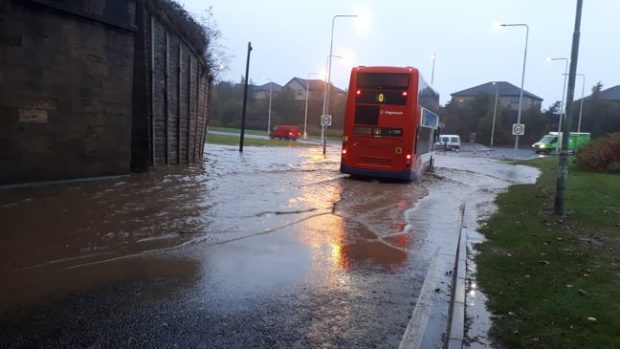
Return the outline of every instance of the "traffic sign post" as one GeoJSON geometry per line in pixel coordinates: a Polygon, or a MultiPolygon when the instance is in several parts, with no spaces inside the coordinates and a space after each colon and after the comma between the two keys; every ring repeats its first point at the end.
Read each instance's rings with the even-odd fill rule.
{"type": "Polygon", "coordinates": [[[512,135],[517,136],[523,136],[525,132],[525,124],[517,123],[512,125],[512,135]]]}
{"type": "Polygon", "coordinates": [[[320,120],[321,122],[321,140],[323,148],[323,153],[325,156],[326,152],[326,146],[325,131],[325,127],[331,126],[332,120],[332,116],[327,114],[323,114],[325,115],[322,115],[320,120]]]}
{"type": "Polygon", "coordinates": [[[332,122],[332,116],[330,115],[322,115],[321,118],[321,126],[327,127],[331,126],[332,122]]]}

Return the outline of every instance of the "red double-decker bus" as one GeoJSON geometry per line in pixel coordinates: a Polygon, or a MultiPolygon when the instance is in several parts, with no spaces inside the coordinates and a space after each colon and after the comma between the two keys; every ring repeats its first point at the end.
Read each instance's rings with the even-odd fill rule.
{"type": "Polygon", "coordinates": [[[344,124],[340,172],[352,175],[395,179],[408,181],[420,177],[423,171],[433,165],[433,147],[438,134],[439,117],[428,109],[438,108],[439,96],[422,78],[417,68],[409,67],[368,67],[360,66],[352,69],[346,108],[344,124]]]}

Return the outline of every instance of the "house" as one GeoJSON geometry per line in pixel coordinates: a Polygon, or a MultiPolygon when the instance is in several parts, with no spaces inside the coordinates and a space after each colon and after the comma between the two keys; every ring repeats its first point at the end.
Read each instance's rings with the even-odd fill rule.
{"type": "MultiPolygon", "coordinates": [[[[467,89],[451,94],[453,101],[460,103],[472,100],[478,95],[484,93],[494,96],[497,92],[498,98],[498,104],[511,109],[518,110],[521,89],[518,87],[508,82],[502,81],[498,81],[496,82],[490,82],[467,89]]],[[[526,110],[533,107],[540,109],[543,99],[525,90],[523,92],[523,97],[522,110],[526,110]]]]}
{"type": "Polygon", "coordinates": [[[620,103],[620,85],[616,85],[616,86],[611,87],[600,92],[600,98],[611,102],[620,103]]]}
{"type": "Polygon", "coordinates": [[[283,88],[282,86],[276,83],[272,82],[267,83],[262,85],[252,85],[249,90],[252,92],[254,99],[258,100],[263,99],[268,99],[271,92],[272,96],[273,94],[281,92],[283,88]]]}
{"type": "MultiPolygon", "coordinates": [[[[308,89],[308,99],[313,100],[318,100],[323,98],[324,89],[325,85],[325,81],[320,79],[306,79],[294,77],[288,83],[284,85],[284,88],[291,88],[294,92],[295,100],[306,100],[306,89],[308,89]]],[[[337,87],[330,83],[330,91],[338,96],[346,96],[346,91],[343,90],[337,87]]]]}

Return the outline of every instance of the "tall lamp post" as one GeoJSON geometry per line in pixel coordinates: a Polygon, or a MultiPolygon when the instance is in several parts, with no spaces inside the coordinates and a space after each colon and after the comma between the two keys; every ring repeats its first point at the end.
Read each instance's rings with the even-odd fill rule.
{"type": "Polygon", "coordinates": [[[499,87],[496,81],[491,83],[495,86],[495,99],[493,117],[492,125],[492,129],[490,141],[490,148],[494,147],[493,146],[494,140],[494,133],[496,120],[496,116],[498,103],[498,95],[499,87]]]}
{"type": "Polygon", "coordinates": [[[431,85],[435,84],[434,83],[434,82],[435,64],[437,56],[436,53],[433,53],[431,56],[432,60],[432,64],[431,81],[431,85]]]}
{"type": "Polygon", "coordinates": [[[309,89],[309,80],[311,75],[320,75],[320,73],[316,73],[312,72],[307,74],[306,86],[305,107],[304,120],[304,124],[303,135],[304,139],[307,139],[307,123],[308,109],[309,89]]]}
{"type": "MultiPolygon", "coordinates": [[[[505,27],[514,27],[518,26],[521,27],[525,27],[526,30],[525,45],[523,63],[521,82],[521,87],[519,101],[519,105],[517,117],[517,124],[521,124],[522,107],[523,103],[524,83],[525,71],[526,65],[527,51],[529,32],[529,26],[526,24],[500,24],[500,26],[505,27]]],[[[515,134],[515,146],[514,148],[515,152],[515,156],[518,148],[519,136],[515,134]]]]}
{"type": "Polygon", "coordinates": [[[581,76],[582,78],[582,87],[580,105],[580,109],[578,123],[578,127],[577,132],[580,132],[581,126],[582,117],[583,107],[584,97],[585,81],[586,77],[585,74],[576,74],[577,76],[581,76]]]}
{"type": "Polygon", "coordinates": [[[264,78],[270,82],[269,85],[270,86],[269,91],[269,98],[268,117],[268,121],[267,134],[269,137],[269,135],[271,131],[270,125],[271,123],[271,116],[272,98],[272,94],[273,82],[271,78],[268,77],[264,78]]]}
{"type": "MultiPolygon", "coordinates": [[[[329,108],[329,90],[331,82],[331,72],[333,49],[333,40],[335,21],[338,18],[356,18],[358,15],[335,15],[332,20],[332,24],[330,42],[330,49],[328,59],[328,66],[326,83],[326,87],[324,91],[324,97],[323,110],[322,115],[327,115],[329,108]]],[[[322,125],[321,130],[321,141],[323,145],[323,154],[327,154],[326,153],[325,126],[322,125]]]]}
{"type": "MultiPolygon", "coordinates": [[[[566,111],[565,101],[566,89],[566,85],[568,73],[568,69],[569,59],[565,57],[554,58],[548,57],[550,58],[546,58],[547,62],[564,60],[565,62],[565,69],[563,86],[562,97],[561,107],[560,114],[558,130],[558,132],[561,132],[562,128],[563,119],[564,119],[566,111]]],[[[559,147],[559,143],[558,141],[558,145],[559,147]]]]}
{"type": "MultiPolygon", "coordinates": [[[[580,109],[578,123],[578,127],[577,132],[580,132],[583,108],[584,93],[585,87],[585,81],[586,77],[585,74],[577,73],[574,75],[582,77],[582,87],[580,105],[580,109]]],[[[563,75],[568,76],[568,73],[563,75]]]]}

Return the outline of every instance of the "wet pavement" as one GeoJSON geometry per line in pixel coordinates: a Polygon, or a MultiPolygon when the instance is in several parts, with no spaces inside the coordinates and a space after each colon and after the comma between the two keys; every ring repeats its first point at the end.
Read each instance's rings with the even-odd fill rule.
{"type": "MultiPolygon", "coordinates": [[[[283,148],[249,147],[240,155],[235,147],[207,145],[204,167],[160,169],[151,173],[109,180],[0,191],[0,220],[2,227],[0,250],[0,347],[283,347],[391,347],[418,341],[424,348],[440,348],[445,338],[450,292],[450,272],[459,229],[461,203],[482,209],[494,194],[511,184],[536,178],[529,168],[452,154],[437,155],[437,171],[416,183],[397,183],[350,179],[339,173],[339,148],[330,147],[326,158],[319,148],[283,148]],[[418,329],[415,340],[405,340],[402,335],[410,328],[418,329]],[[426,308],[423,324],[414,316],[423,304],[426,308]]],[[[474,225],[481,211],[472,209],[466,216],[466,224],[474,225]]]]}

